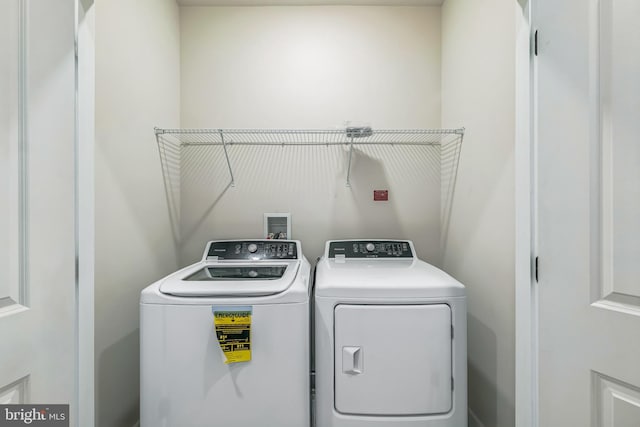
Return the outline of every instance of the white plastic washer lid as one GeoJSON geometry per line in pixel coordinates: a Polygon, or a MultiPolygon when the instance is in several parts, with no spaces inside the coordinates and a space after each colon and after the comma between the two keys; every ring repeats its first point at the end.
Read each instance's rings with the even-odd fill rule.
{"type": "Polygon", "coordinates": [[[183,297],[248,297],[274,295],[286,291],[296,279],[300,265],[300,260],[284,262],[262,262],[253,264],[249,263],[202,263],[194,265],[195,268],[186,271],[179,275],[172,275],[163,280],[159,287],[159,291],[164,294],[183,297]],[[258,268],[269,267],[285,267],[286,269],[280,278],[273,279],[258,279],[240,280],[231,278],[227,280],[185,280],[195,273],[210,268],[222,268],[230,268],[254,267],[258,268]]]}

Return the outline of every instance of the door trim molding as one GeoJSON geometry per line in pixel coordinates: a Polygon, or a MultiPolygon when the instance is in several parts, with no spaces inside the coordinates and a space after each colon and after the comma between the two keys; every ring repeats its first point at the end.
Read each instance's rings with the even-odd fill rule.
{"type": "Polygon", "coordinates": [[[515,158],[515,274],[516,334],[515,341],[516,385],[516,427],[538,427],[538,400],[537,396],[538,384],[537,355],[537,284],[534,277],[534,260],[536,255],[535,240],[535,160],[534,151],[536,122],[535,117],[535,63],[532,45],[535,19],[533,14],[534,0],[522,0],[516,10],[516,92],[515,107],[516,111],[515,158]]]}
{"type": "Polygon", "coordinates": [[[75,166],[75,245],[76,265],[75,274],[76,314],[76,407],[75,411],[76,426],[91,427],[95,425],[94,320],[94,264],[95,242],[94,196],[95,90],[95,11],[93,0],[75,0],[75,65],[76,69],[75,100],[75,142],[74,146],[75,166]]]}

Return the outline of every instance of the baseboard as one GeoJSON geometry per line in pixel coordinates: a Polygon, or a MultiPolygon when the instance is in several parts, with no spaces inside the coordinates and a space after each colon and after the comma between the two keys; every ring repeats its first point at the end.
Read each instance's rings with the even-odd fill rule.
{"type": "Polygon", "coordinates": [[[468,408],[468,427],[484,427],[484,425],[470,408],[468,408]]]}

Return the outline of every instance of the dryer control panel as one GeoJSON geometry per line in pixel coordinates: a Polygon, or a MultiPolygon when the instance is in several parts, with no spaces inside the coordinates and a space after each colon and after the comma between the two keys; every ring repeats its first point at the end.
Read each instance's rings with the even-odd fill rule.
{"type": "Polygon", "coordinates": [[[205,260],[216,256],[218,260],[248,260],[252,261],[261,260],[275,260],[298,259],[299,251],[297,241],[283,240],[243,240],[241,241],[214,241],[209,243],[205,255],[205,260]]]}
{"type": "Polygon", "coordinates": [[[376,240],[349,240],[347,241],[335,241],[329,242],[328,253],[328,258],[344,257],[345,258],[413,258],[412,243],[408,241],[376,240]]]}

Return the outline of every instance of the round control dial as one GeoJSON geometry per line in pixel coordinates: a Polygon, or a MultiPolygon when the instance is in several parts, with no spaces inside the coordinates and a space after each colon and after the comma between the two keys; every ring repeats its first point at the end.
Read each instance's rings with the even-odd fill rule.
{"type": "Polygon", "coordinates": [[[375,249],[375,245],[372,243],[367,243],[366,246],[366,250],[370,252],[374,251],[375,249]]]}
{"type": "Polygon", "coordinates": [[[248,251],[251,253],[255,253],[259,247],[254,243],[248,245],[248,251]]]}

